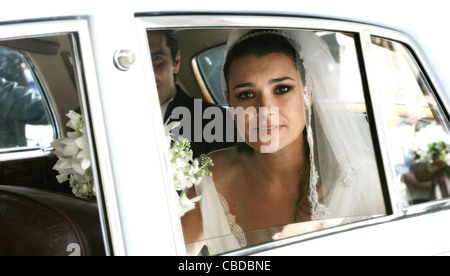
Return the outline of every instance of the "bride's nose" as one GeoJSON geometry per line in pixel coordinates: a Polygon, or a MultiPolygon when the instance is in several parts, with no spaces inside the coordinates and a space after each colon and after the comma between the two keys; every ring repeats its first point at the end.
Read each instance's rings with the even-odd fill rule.
{"type": "Polygon", "coordinates": [[[259,103],[258,113],[259,117],[260,117],[264,118],[272,116],[276,111],[278,107],[274,98],[272,95],[261,95],[259,103]]]}

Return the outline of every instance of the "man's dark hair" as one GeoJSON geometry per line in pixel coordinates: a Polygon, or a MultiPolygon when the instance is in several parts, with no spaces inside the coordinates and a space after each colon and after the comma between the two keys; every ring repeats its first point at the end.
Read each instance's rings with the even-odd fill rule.
{"type": "Polygon", "coordinates": [[[180,50],[179,43],[178,39],[174,30],[162,30],[164,31],[160,31],[166,36],[166,42],[171,51],[171,55],[174,62],[175,62],[176,55],[179,50],[180,50]]]}

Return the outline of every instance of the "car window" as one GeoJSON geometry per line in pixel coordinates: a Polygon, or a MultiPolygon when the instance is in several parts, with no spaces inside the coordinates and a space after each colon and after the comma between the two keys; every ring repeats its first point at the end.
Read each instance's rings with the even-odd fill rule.
{"type": "Polygon", "coordinates": [[[83,20],[64,21],[52,21],[47,22],[36,22],[20,24],[21,37],[6,36],[5,29],[13,28],[7,25],[0,27],[0,176],[2,220],[3,227],[2,254],[10,255],[105,255],[101,222],[102,217],[97,204],[96,189],[99,182],[95,169],[95,157],[90,154],[93,138],[90,134],[89,119],[83,111],[88,109],[85,92],[91,87],[85,79],[93,79],[94,75],[84,75],[85,70],[92,70],[88,66],[90,60],[86,56],[90,48],[89,40],[86,36],[87,26],[83,20]],[[28,237],[33,237],[35,244],[31,247],[26,241],[28,237]],[[41,218],[47,222],[43,224],[29,223],[41,218]],[[81,48],[85,55],[81,57],[81,48]],[[18,246],[7,246],[13,244],[18,246]]]}
{"type": "Polygon", "coordinates": [[[0,147],[0,151],[6,151],[19,148],[49,147],[55,133],[51,124],[50,116],[46,101],[46,97],[42,90],[38,88],[34,73],[26,57],[18,51],[11,49],[0,47],[0,147]]]}
{"type": "MultiPolygon", "coordinates": [[[[325,211],[320,218],[287,221],[283,224],[267,224],[263,227],[243,228],[239,224],[252,216],[241,217],[235,213],[234,197],[221,188],[223,184],[239,182],[239,178],[230,181],[229,175],[239,174],[232,166],[240,162],[238,155],[228,165],[222,165],[218,162],[211,166],[212,175],[204,177],[199,184],[192,177],[198,169],[196,161],[201,163],[204,159],[197,160],[188,154],[179,154],[190,144],[172,142],[168,147],[173,177],[173,189],[178,191],[183,222],[201,208],[204,218],[208,217],[216,222],[203,222],[203,224],[214,224],[230,229],[231,233],[208,235],[206,240],[189,241],[185,234],[187,254],[221,254],[235,249],[253,246],[323,229],[334,226],[362,220],[386,214],[379,176],[367,120],[366,106],[354,35],[350,33],[327,31],[301,30],[306,36],[305,40],[312,36],[324,52],[325,57],[315,59],[314,51],[301,53],[300,61],[304,59],[303,55],[309,55],[305,67],[309,70],[323,70],[328,72],[325,85],[318,78],[311,84],[308,78],[319,73],[296,68],[312,74],[303,76],[302,83],[313,85],[311,108],[314,118],[309,124],[313,124],[314,132],[305,128],[304,136],[296,139],[306,139],[306,132],[310,131],[314,145],[309,142],[311,147],[318,145],[310,155],[320,175],[319,202],[337,206],[336,213],[325,211]],[[365,206],[353,203],[338,196],[333,199],[330,195],[348,185],[344,183],[353,183],[347,187],[363,186],[372,189],[366,199],[372,202],[365,206]],[[196,182],[196,194],[202,196],[193,200],[205,204],[216,204],[210,208],[197,206],[193,212],[185,198],[193,199],[192,189],[188,191],[186,181],[196,182]],[[339,135],[331,135],[323,128],[330,128],[335,132],[347,137],[340,143],[332,145],[339,135]],[[316,92],[329,89],[321,87],[330,84],[338,93],[323,94],[316,92]],[[209,190],[201,185],[216,187],[209,190]],[[236,243],[240,245],[235,247],[227,245],[236,243]],[[364,154],[355,148],[363,148],[364,154]],[[344,134],[341,129],[349,129],[344,134]],[[322,154],[329,150],[330,155],[322,154]],[[330,125],[331,120],[337,123],[330,125]],[[353,147],[346,144],[354,143],[353,147]],[[220,249],[210,249],[216,246],[220,249]],[[370,169],[363,169],[367,165],[370,169]],[[352,121],[346,121],[351,117],[352,121]],[[338,203],[341,199],[344,203],[338,203]]],[[[190,30],[182,29],[184,39],[179,41],[181,50],[181,64],[190,64],[184,60],[190,57],[183,56],[183,49],[191,49],[203,43],[203,50],[193,61],[199,69],[201,82],[198,86],[206,88],[218,106],[228,106],[228,111],[232,112],[237,107],[231,98],[231,106],[226,104],[221,78],[225,45],[221,43],[212,48],[208,40],[208,36],[201,37],[201,29],[190,30]],[[188,39],[196,36],[196,41],[188,39]]],[[[209,135],[216,138],[221,120],[216,120],[223,111],[211,112],[220,108],[208,105],[210,113],[203,109],[195,111],[191,107],[207,105],[199,99],[184,97],[182,102],[176,93],[175,99],[160,104],[164,114],[179,104],[186,113],[176,113],[173,119],[181,122],[182,127],[190,127],[188,141],[195,142],[195,131],[200,129],[202,135],[209,135]],[[204,129],[189,125],[191,120],[184,121],[185,117],[191,118],[197,116],[198,111],[213,115],[202,116],[215,119],[206,123],[204,129]]],[[[154,53],[152,60],[160,101],[162,92],[161,68],[157,52],[151,49],[152,42],[150,38],[150,50],[154,53]]],[[[177,94],[184,89],[184,84],[192,81],[187,74],[176,74],[177,94]]],[[[237,149],[241,144],[228,148],[202,152],[213,157],[229,150],[237,149]]],[[[295,109],[290,111],[297,115],[292,121],[308,120],[295,109]]],[[[202,95],[201,91],[191,90],[184,93],[191,95],[202,95]]],[[[306,176],[307,181],[316,181],[313,173],[306,176]]],[[[358,199],[362,198],[360,189],[353,191],[358,199]]],[[[236,123],[239,124],[238,114],[231,113],[236,123]]],[[[221,125],[226,133],[234,129],[221,125]]],[[[214,139],[206,144],[222,142],[214,139]]],[[[257,94],[249,90],[250,98],[257,94]]],[[[176,131],[177,135],[182,136],[186,133],[176,131]]],[[[258,185],[258,180],[250,180],[253,184],[258,185]]],[[[191,228],[183,223],[185,230],[191,228]]],[[[166,125],[166,131],[170,130],[170,125],[166,125]]],[[[176,63],[170,62],[171,66],[175,67],[176,63]]],[[[226,41],[226,35],[221,41],[226,41]]],[[[165,117],[164,122],[169,122],[165,117]]],[[[283,105],[280,110],[287,106],[283,105]]]]}
{"type": "Polygon", "coordinates": [[[224,106],[228,105],[222,89],[221,72],[221,66],[223,63],[224,53],[225,49],[225,45],[221,45],[205,51],[199,54],[194,60],[198,65],[201,76],[201,80],[205,83],[207,88],[203,93],[208,93],[217,104],[224,106]]]}
{"type": "Polygon", "coordinates": [[[374,71],[370,76],[373,80],[373,88],[380,99],[382,109],[383,125],[386,131],[391,154],[391,159],[394,165],[398,184],[402,194],[403,205],[407,206],[445,198],[450,196],[449,169],[448,165],[449,159],[447,155],[450,151],[449,126],[448,122],[437,99],[422,70],[409,49],[401,43],[383,38],[373,36],[370,51],[371,62],[374,71]]]}

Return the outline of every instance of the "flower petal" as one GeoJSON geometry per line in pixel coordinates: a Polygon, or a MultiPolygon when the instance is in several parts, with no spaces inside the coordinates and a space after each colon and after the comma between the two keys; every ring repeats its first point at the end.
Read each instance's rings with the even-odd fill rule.
{"type": "Polygon", "coordinates": [[[89,148],[88,140],[87,140],[86,136],[82,136],[76,139],[75,140],[76,145],[81,149],[85,150],[89,148]]]}
{"type": "Polygon", "coordinates": [[[68,176],[70,175],[66,174],[61,174],[56,176],[58,182],[61,183],[62,183],[68,180],[69,179],[68,176]]]}
{"type": "Polygon", "coordinates": [[[72,160],[72,165],[73,169],[77,174],[82,175],[84,174],[86,170],[82,168],[82,167],[79,161],[77,160],[73,161],[72,160]]]}
{"type": "Polygon", "coordinates": [[[183,194],[179,199],[180,213],[180,217],[184,215],[186,213],[194,209],[195,207],[195,203],[188,199],[186,195],[183,194]]]}
{"type": "Polygon", "coordinates": [[[82,160],[81,158],[80,164],[81,168],[86,171],[91,165],[91,163],[90,159],[84,158],[82,160]]]}

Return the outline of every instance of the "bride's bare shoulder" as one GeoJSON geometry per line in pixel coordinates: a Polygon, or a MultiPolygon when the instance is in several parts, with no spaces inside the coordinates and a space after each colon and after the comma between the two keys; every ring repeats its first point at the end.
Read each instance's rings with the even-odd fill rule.
{"type": "Polygon", "coordinates": [[[220,194],[226,198],[229,198],[229,192],[227,191],[233,190],[233,186],[237,184],[241,174],[240,170],[241,164],[241,160],[239,151],[235,147],[222,150],[216,151],[209,154],[215,165],[207,169],[212,172],[212,176],[213,182],[219,194],[220,194]]]}
{"type": "Polygon", "coordinates": [[[235,148],[237,147],[230,147],[232,148],[228,148],[215,151],[209,154],[208,154],[211,158],[213,160],[214,166],[210,167],[209,170],[214,174],[220,174],[220,173],[232,170],[240,161],[240,156],[239,151],[235,148]]]}

